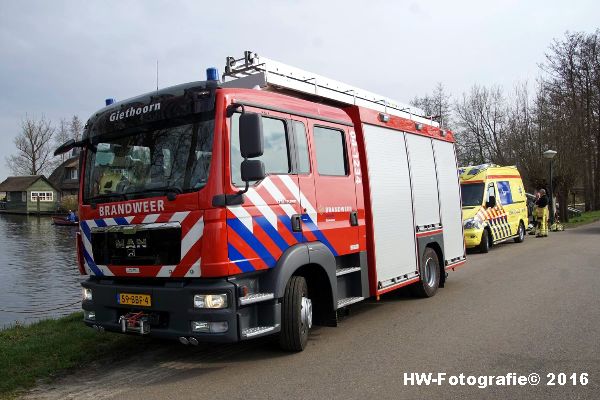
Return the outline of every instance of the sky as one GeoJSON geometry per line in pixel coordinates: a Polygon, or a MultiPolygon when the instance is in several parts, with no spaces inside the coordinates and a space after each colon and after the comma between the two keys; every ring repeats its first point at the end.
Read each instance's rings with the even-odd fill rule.
{"type": "Polygon", "coordinates": [[[475,85],[501,85],[507,93],[517,83],[526,81],[533,83],[540,73],[539,67],[553,39],[563,37],[566,31],[593,31],[600,28],[600,1],[480,1],[383,1],[379,0],[361,1],[176,1],[60,1],[0,0],[0,181],[11,175],[4,159],[17,151],[12,140],[20,133],[21,121],[26,116],[47,118],[57,125],[59,120],[77,115],[84,121],[104,105],[104,99],[111,97],[121,100],[154,90],[156,86],[156,65],[158,60],[158,84],[160,88],[205,78],[205,68],[215,66],[222,72],[226,56],[240,57],[246,50],[404,102],[431,92],[439,81],[456,98],[475,85]]]}

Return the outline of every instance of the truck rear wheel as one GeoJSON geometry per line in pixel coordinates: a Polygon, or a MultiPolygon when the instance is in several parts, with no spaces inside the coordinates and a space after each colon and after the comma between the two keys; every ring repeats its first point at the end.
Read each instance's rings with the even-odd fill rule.
{"type": "Polygon", "coordinates": [[[431,248],[429,247],[425,249],[419,270],[420,272],[420,281],[412,285],[413,292],[416,296],[425,298],[434,296],[437,291],[439,286],[440,276],[441,273],[437,253],[431,248]]]}
{"type": "Polygon", "coordinates": [[[478,247],[480,253],[488,253],[489,251],[490,246],[489,233],[487,229],[484,229],[482,234],[481,241],[478,247]]]}
{"type": "Polygon", "coordinates": [[[305,278],[300,276],[292,276],[286,287],[282,303],[282,324],[279,339],[280,347],[285,350],[298,352],[304,350],[307,344],[309,331],[312,326],[312,302],[308,295],[307,284],[305,278]]]}

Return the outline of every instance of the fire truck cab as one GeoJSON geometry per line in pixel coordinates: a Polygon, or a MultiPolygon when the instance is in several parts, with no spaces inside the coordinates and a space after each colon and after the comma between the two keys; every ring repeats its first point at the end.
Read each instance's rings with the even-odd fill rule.
{"type": "Polygon", "coordinates": [[[338,309],[410,284],[418,296],[431,297],[445,282],[447,270],[465,263],[459,186],[453,136],[417,110],[392,100],[246,52],[241,59],[228,58],[223,81],[209,68],[207,80],[168,88],[116,103],[111,100],[88,120],[82,142],[69,142],[57,149],[57,154],[78,145],[83,148],[77,252],[80,272],[90,277],[82,283],[84,322],[95,329],[168,338],[194,345],[200,342],[232,342],[278,333],[282,347],[295,352],[304,349],[312,324],[336,326],[338,309]]]}

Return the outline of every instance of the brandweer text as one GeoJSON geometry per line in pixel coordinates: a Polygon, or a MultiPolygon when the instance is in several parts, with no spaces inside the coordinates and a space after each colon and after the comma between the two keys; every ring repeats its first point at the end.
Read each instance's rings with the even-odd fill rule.
{"type": "Polygon", "coordinates": [[[125,214],[127,215],[152,212],[150,213],[163,212],[164,210],[164,200],[152,200],[148,201],[110,205],[102,205],[98,207],[100,217],[106,217],[125,214]]]}

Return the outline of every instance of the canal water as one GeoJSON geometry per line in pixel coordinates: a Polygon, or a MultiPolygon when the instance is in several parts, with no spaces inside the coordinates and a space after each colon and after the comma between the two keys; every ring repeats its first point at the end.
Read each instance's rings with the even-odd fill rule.
{"type": "Polygon", "coordinates": [[[0,214],[0,329],[19,323],[28,324],[37,320],[65,315],[80,309],[81,291],[79,283],[81,279],[76,265],[75,242],[77,227],[53,225],[51,218],[19,215],[0,214]]]}

